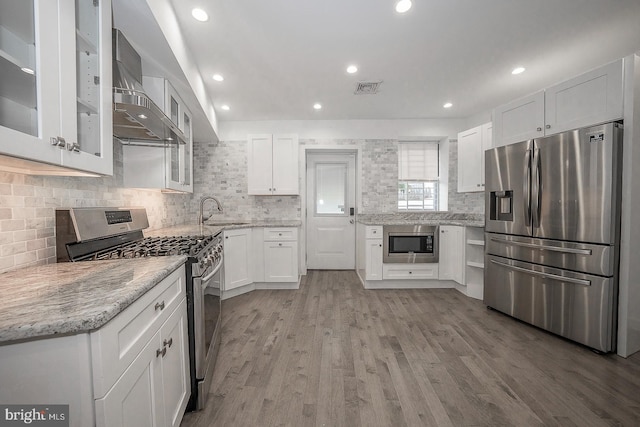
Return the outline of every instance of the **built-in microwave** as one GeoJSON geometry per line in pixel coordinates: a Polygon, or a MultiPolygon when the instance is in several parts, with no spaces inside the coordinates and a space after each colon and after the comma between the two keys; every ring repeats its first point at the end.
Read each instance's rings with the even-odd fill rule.
{"type": "Polygon", "coordinates": [[[438,226],[416,225],[392,225],[388,226],[383,226],[383,263],[434,263],[438,262],[438,226]]]}

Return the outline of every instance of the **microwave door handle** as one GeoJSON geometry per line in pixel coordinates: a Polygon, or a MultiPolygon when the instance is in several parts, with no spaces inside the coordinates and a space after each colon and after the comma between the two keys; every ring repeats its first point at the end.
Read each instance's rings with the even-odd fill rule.
{"type": "Polygon", "coordinates": [[[523,193],[524,195],[523,199],[524,209],[525,222],[528,228],[531,224],[531,159],[531,150],[528,149],[525,154],[524,165],[523,193]]]}

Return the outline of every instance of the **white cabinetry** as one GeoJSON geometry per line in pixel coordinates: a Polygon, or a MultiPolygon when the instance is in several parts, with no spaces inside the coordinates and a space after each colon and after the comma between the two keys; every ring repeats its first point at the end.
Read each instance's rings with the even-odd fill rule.
{"type": "Polygon", "coordinates": [[[514,101],[496,108],[493,113],[494,131],[494,146],[500,146],[591,125],[623,118],[623,60],[619,60],[529,96],[514,101]]]}
{"type": "Polygon", "coordinates": [[[4,404],[69,404],[71,427],[98,426],[133,426],[178,427],[190,396],[189,360],[188,356],[185,269],[181,266],[102,327],[94,332],[29,341],[0,346],[0,401],[4,404]]]}
{"type": "Polygon", "coordinates": [[[465,239],[464,258],[466,266],[464,274],[464,282],[466,286],[466,292],[467,296],[478,299],[483,299],[484,279],[484,229],[479,227],[465,227],[465,239]]]}
{"type": "Polygon", "coordinates": [[[298,135],[276,135],[265,134],[261,135],[248,135],[248,195],[299,195],[298,146],[298,135]]]}
{"type": "Polygon", "coordinates": [[[124,186],[132,188],[152,188],[192,193],[193,189],[193,158],[192,115],[167,79],[161,78],[144,76],[143,80],[146,93],[155,103],[162,107],[165,113],[183,133],[185,137],[185,144],[170,143],[166,146],[132,145],[123,145],[124,186]]]}
{"type": "Polygon", "coordinates": [[[383,279],[387,280],[400,279],[419,280],[432,279],[438,279],[438,263],[429,263],[427,264],[383,264],[383,279]]]}
{"type": "Polygon", "coordinates": [[[439,280],[452,280],[462,284],[464,283],[464,227],[456,226],[443,226],[438,227],[440,231],[439,248],[439,280]]]}
{"type": "Polygon", "coordinates": [[[111,97],[111,1],[66,0],[57,2],[43,1],[3,2],[0,6],[0,169],[25,173],[58,175],[99,174],[111,175],[113,168],[111,97]]]}
{"type": "Polygon", "coordinates": [[[240,229],[224,230],[224,239],[224,291],[228,291],[241,286],[247,285],[253,282],[251,275],[251,267],[250,263],[252,253],[251,249],[252,239],[252,228],[244,228],[240,229]]]}
{"type": "Polygon", "coordinates": [[[143,426],[179,426],[190,395],[189,390],[190,379],[189,370],[184,267],[181,267],[102,328],[91,334],[93,357],[94,387],[96,415],[96,426],[101,427],[130,425],[143,426]]]}
{"type": "Polygon", "coordinates": [[[365,230],[366,235],[365,246],[365,280],[382,280],[383,276],[383,239],[382,226],[367,226],[365,230]]]}
{"type": "Polygon", "coordinates": [[[492,123],[486,123],[458,134],[458,192],[467,192],[484,191],[484,152],[488,149],[492,147],[492,123]]]}
{"type": "Polygon", "coordinates": [[[264,228],[264,282],[298,282],[298,255],[297,228],[264,228]]]}

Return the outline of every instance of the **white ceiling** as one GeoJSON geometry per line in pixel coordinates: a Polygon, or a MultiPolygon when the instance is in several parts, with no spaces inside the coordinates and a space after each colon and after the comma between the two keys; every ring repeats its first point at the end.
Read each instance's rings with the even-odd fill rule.
{"type": "Polygon", "coordinates": [[[233,1],[191,0],[171,0],[190,49],[205,81],[219,121],[244,120],[459,118],[485,113],[496,106],[640,50],[640,0],[414,0],[412,9],[402,16],[394,11],[394,0],[243,0],[233,1]],[[364,80],[383,80],[377,95],[353,95],[356,83],[364,80]],[[209,12],[210,20],[202,24],[191,17],[192,7],[199,7],[209,12]],[[360,68],[357,74],[349,76],[344,69],[353,62],[360,68]],[[525,73],[513,77],[510,70],[519,65],[526,67],[525,73]],[[215,73],[224,74],[225,82],[217,83],[210,76],[215,73]],[[448,111],[441,107],[447,100],[455,105],[448,111]],[[311,106],[319,101],[324,109],[316,112],[311,106]],[[229,104],[231,111],[220,110],[221,104],[229,104]]]}

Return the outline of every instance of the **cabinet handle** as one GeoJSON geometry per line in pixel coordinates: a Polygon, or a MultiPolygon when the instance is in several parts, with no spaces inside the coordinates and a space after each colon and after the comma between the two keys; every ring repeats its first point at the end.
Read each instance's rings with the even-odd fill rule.
{"type": "Polygon", "coordinates": [[[62,149],[62,148],[66,147],[66,142],[64,138],[62,137],[51,137],[50,140],[51,145],[56,146],[62,149]]]}
{"type": "Polygon", "coordinates": [[[541,127],[537,127],[536,129],[538,132],[542,131],[542,128],[541,127]]]}
{"type": "Polygon", "coordinates": [[[277,244],[281,247],[282,245],[282,243],[277,244]]]}
{"type": "Polygon", "coordinates": [[[382,244],[379,244],[379,247],[382,247],[382,244]]]}
{"type": "Polygon", "coordinates": [[[228,239],[229,237],[230,236],[225,236],[225,239],[228,239]]]}
{"type": "Polygon", "coordinates": [[[552,127],[548,124],[544,127],[546,127],[546,129],[550,129],[552,127]]]}
{"type": "Polygon", "coordinates": [[[409,274],[412,274],[411,270],[410,272],[409,270],[409,274]]]}
{"type": "Polygon", "coordinates": [[[76,142],[71,143],[67,144],[67,150],[71,152],[80,152],[80,145],[76,142]]]}
{"type": "Polygon", "coordinates": [[[165,304],[164,299],[163,301],[155,304],[155,310],[159,310],[158,309],[162,311],[165,307],[165,304]]]}
{"type": "Polygon", "coordinates": [[[162,356],[163,357],[165,356],[167,351],[166,347],[163,347],[161,350],[159,349],[156,350],[156,357],[162,356]]]}
{"type": "Polygon", "coordinates": [[[168,346],[170,348],[172,346],[173,340],[172,338],[168,338],[170,339],[168,340],[165,339],[163,342],[163,347],[166,346],[168,346]]]}
{"type": "Polygon", "coordinates": [[[273,188],[274,193],[276,190],[276,188],[273,188]]]}

